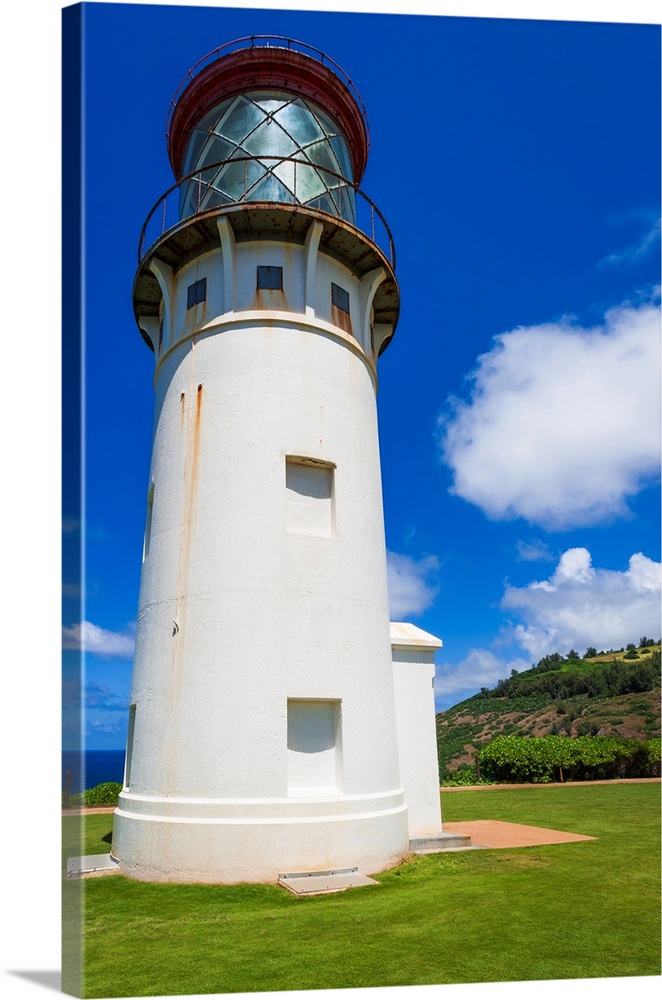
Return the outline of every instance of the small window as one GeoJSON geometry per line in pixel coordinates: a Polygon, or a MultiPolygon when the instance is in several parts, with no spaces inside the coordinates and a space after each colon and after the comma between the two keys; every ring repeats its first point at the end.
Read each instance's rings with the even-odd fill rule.
{"type": "Polygon", "coordinates": [[[257,266],[257,290],[283,290],[283,268],[279,266],[257,266]]]}
{"type": "Polygon", "coordinates": [[[162,348],[163,343],[164,325],[164,321],[162,318],[159,325],[158,344],[158,349],[160,353],[162,348]]]}
{"type": "Polygon", "coordinates": [[[187,310],[206,300],[206,277],[195,282],[187,288],[187,310]]]}
{"type": "Polygon", "coordinates": [[[294,796],[336,793],[342,790],[341,712],[340,701],[288,699],[287,707],[288,723],[287,741],[288,757],[288,794],[294,796]]]}
{"type": "Polygon", "coordinates": [[[154,500],[154,487],[153,483],[150,487],[148,494],[147,502],[146,525],[145,530],[143,552],[143,562],[147,558],[149,553],[152,529],[153,502],[154,500]]]}
{"type": "Polygon", "coordinates": [[[332,294],[332,305],[349,315],[350,309],[350,303],[348,291],[333,282],[331,286],[332,294]]]}
{"type": "Polygon", "coordinates": [[[286,458],[286,530],[290,533],[330,537],[333,533],[333,466],[324,462],[291,457],[286,458]]]}
{"type": "Polygon", "coordinates": [[[131,783],[131,769],[133,750],[135,727],[136,705],[132,704],[129,711],[127,743],[125,762],[124,787],[129,788],[131,783]]]}

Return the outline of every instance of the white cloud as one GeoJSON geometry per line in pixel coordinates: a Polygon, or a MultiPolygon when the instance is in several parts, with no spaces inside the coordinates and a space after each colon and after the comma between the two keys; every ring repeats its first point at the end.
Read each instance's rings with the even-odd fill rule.
{"type": "Polygon", "coordinates": [[[636,642],[643,634],[659,636],[660,629],[661,566],[641,553],[633,554],[625,571],[594,568],[588,549],[580,547],[566,550],[550,579],[533,582],[522,588],[507,587],[501,602],[501,609],[514,613],[521,622],[511,625],[512,635],[520,646],[536,659],[555,651],[565,654],[571,647],[581,651],[591,645],[599,649],[619,648],[629,642],[636,642]]]}
{"type": "Polygon", "coordinates": [[[433,575],[440,565],[436,556],[432,555],[417,561],[407,555],[387,552],[388,585],[391,620],[400,620],[411,615],[419,615],[432,605],[438,591],[433,575]]]}
{"type": "Polygon", "coordinates": [[[553,561],[555,557],[552,553],[548,544],[540,539],[533,539],[529,542],[522,540],[518,540],[516,544],[516,551],[517,559],[521,561],[553,561]]]}
{"type": "Polygon", "coordinates": [[[600,649],[619,648],[646,635],[656,638],[660,635],[660,604],[662,593],[662,566],[640,553],[633,554],[626,570],[618,571],[594,568],[589,550],[581,547],[565,550],[550,578],[532,582],[521,588],[506,586],[500,607],[513,616],[511,622],[492,643],[492,649],[473,648],[459,664],[438,663],[435,681],[435,698],[441,702],[452,703],[484,687],[493,688],[500,679],[509,677],[512,670],[525,671],[543,656],[556,651],[565,656],[572,647],[581,652],[590,646],[600,649]],[[493,650],[514,642],[525,655],[498,656],[493,650]]]}
{"type": "Polygon", "coordinates": [[[633,263],[652,252],[660,241],[661,229],[661,219],[657,215],[652,222],[638,240],[621,251],[610,254],[601,261],[601,265],[610,264],[633,263]]]}
{"type": "Polygon", "coordinates": [[[85,708],[90,709],[113,711],[128,712],[130,705],[129,699],[112,691],[106,686],[93,683],[88,683],[85,687],[85,708]]]}
{"type": "Polygon", "coordinates": [[[88,621],[84,621],[62,629],[63,639],[63,648],[67,650],[80,650],[106,657],[115,658],[130,659],[134,654],[135,637],[133,632],[119,633],[104,629],[88,621]]]}
{"type": "Polygon", "coordinates": [[[531,661],[520,658],[505,660],[497,656],[489,650],[482,648],[472,648],[467,655],[459,664],[446,667],[443,663],[437,666],[437,673],[435,679],[435,697],[445,698],[460,691],[476,690],[482,687],[493,688],[500,679],[508,678],[513,670],[522,671],[531,668],[531,661]]]}
{"type": "Polygon", "coordinates": [[[470,378],[471,390],[469,401],[450,399],[448,413],[439,419],[440,442],[443,457],[454,473],[452,492],[478,506],[492,519],[522,518],[552,530],[598,523],[628,514],[627,500],[659,476],[660,442],[660,305],[647,304],[636,307],[627,304],[607,312],[603,326],[586,330],[567,319],[497,335],[493,349],[480,357],[470,378]]]}
{"type": "Polygon", "coordinates": [[[569,549],[563,553],[552,578],[554,585],[561,585],[574,582],[584,584],[591,583],[595,576],[595,570],[593,570],[591,556],[587,549],[580,547],[569,549]]]}

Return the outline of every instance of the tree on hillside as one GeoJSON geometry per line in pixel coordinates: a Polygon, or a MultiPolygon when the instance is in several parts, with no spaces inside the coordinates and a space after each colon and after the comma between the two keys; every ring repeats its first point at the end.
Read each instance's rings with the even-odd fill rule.
{"type": "Polygon", "coordinates": [[[541,658],[538,662],[537,667],[542,670],[556,669],[560,669],[560,665],[564,662],[564,658],[557,652],[553,653],[541,658]]]}
{"type": "Polygon", "coordinates": [[[567,659],[578,659],[579,657],[579,653],[573,648],[568,652],[567,657],[567,659]]]}
{"type": "Polygon", "coordinates": [[[597,650],[593,647],[588,647],[584,655],[583,659],[593,658],[598,655],[597,650]]]}

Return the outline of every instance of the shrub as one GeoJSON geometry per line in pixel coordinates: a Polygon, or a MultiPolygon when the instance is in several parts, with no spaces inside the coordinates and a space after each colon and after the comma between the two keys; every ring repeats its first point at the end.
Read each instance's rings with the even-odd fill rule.
{"type": "Polygon", "coordinates": [[[661,743],[659,739],[646,740],[646,747],[647,763],[650,777],[660,777],[661,773],[661,743]]]}
{"type": "Polygon", "coordinates": [[[103,806],[116,806],[118,802],[118,798],[123,786],[122,783],[114,782],[105,782],[81,793],[74,794],[69,797],[69,807],[73,808],[103,806]]]}
{"type": "Polygon", "coordinates": [[[482,778],[477,780],[474,766],[466,765],[461,765],[455,770],[446,770],[441,779],[441,784],[447,786],[469,786],[479,784],[486,784],[490,783],[482,778]]]}
{"type": "Polygon", "coordinates": [[[595,780],[607,778],[656,776],[655,771],[660,769],[660,742],[653,740],[647,742],[614,736],[579,736],[574,738],[560,735],[551,735],[543,737],[501,736],[492,741],[481,751],[479,756],[481,771],[486,777],[497,781],[546,783],[558,780],[595,780]]]}

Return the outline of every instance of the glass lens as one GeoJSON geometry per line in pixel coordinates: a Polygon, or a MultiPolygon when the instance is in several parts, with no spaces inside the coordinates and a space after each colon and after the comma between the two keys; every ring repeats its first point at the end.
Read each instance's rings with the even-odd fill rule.
{"type": "Polygon", "coordinates": [[[210,135],[208,140],[197,159],[196,167],[201,167],[207,164],[217,163],[224,160],[229,159],[236,147],[235,145],[222,138],[215,135],[210,135]]]}
{"type": "Polygon", "coordinates": [[[354,191],[335,175],[349,178],[353,176],[347,143],[335,124],[322,109],[307,101],[279,91],[257,91],[224,100],[205,115],[193,131],[186,151],[185,172],[189,173],[206,165],[231,160],[220,168],[206,171],[183,187],[180,198],[180,217],[186,217],[213,205],[248,200],[300,202],[354,222],[356,211],[354,191]],[[256,158],[243,160],[244,156],[256,158]]]}
{"type": "MultiPolygon", "coordinates": [[[[315,144],[308,146],[305,151],[311,161],[325,168],[335,174],[340,173],[339,165],[335,157],[332,153],[331,148],[326,140],[324,140],[315,144]]],[[[328,187],[336,183],[335,178],[330,174],[325,179],[328,187]]]]}
{"type": "Polygon", "coordinates": [[[241,97],[236,100],[216,127],[214,131],[237,143],[241,143],[249,133],[253,131],[265,118],[265,113],[256,104],[241,97]]]}
{"type": "Polygon", "coordinates": [[[248,190],[266,173],[264,166],[253,160],[238,160],[223,167],[216,183],[221,188],[235,201],[240,201],[244,199],[248,190]]]}
{"type": "Polygon", "coordinates": [[[305,204],[317,197],[326,190],[326,186],[318,171],[312,167],[296,165],[296,188],[297,200],[305,204]]]}
{"type": "Polygon", "coordinates": [[[214,107],[197,123],[196,128],[207,133],[213,130],[215,125],[223,116],[232,103],[234,102],[235,98],[229,98],[214,107]]]}
{"type": "Polygon", "coordinates": [[[197,163],[198,156],[208,137],[208,132],[197,129],[194,129],[188,144],[183,166],[183,175],[193,172],[197,163]]]}
{"type": "Polygon", "coordinates": [[[252,189],[248,192],[250,201],[272,201],[290,203],[293,201],[293,196],[278,179],[273,174],[269,174],[252,189]]]}
{"type": "MultiPolygon", "coordinates": [[[[297,165],[291,162],[283,162],[274,166],[273,163],[267,163],[274,175],[278,177],[281,182],[285,185],[290,193],[294,193],[296,184],[298,179],[296,175],[301,168],[297,165]]],[[[301,200],[297,191],[297,200],[301,200]]]]}
{"type": "Polygon", "coordinates": [[[293,140],[275,121],[268,119],[247,137],[243,143],[244,149],[254,155],[291,156],[297,148],[293,140]]]}
{"type": "Polygon", "coordinates": [[[276,119],[296,141],[300,146],[317,140],[323,137],[323,133],[318,122],[302,101],[298,100],[285,106],[275,115],[276,119]]]}
{"type": "Polygon", "coordinates": [[[354,180],[353,169],[350,160],[347,144],[341,136],[337,135],[330,138],[330,143],[337,158],[340,166],[339,172],[345,177],[354,180]]]}

